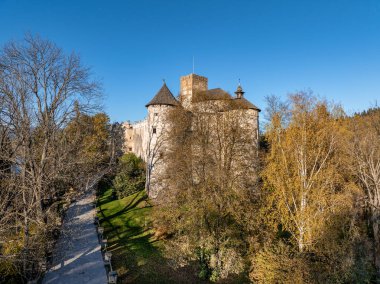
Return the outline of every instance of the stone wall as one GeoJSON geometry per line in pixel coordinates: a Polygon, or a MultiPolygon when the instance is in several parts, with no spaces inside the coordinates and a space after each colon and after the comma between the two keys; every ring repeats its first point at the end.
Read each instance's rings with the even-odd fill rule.
{"type": "Polygon", "coordinates": [[[170,131],[171,127],[168,117],[170,110],[174,108],[173,106],[165,105],[154,105],[148,107],[148,114],[147,118],[148,124],[148,131],[149,135],[147,149],[146,161],[147,165],[147,179],[146,188],[151,198],[156,198],[160,190],[165,187],[165,185],[162,176],[165,172],[166,167],[162,157],[166,154],[165,153],[170,147],[168,139],[168,132],[170,131]]]}
{"type": "Polygon", "coordinates": [[[124,123],[125,131],[125,147],[124,145],[125,152],[132,152],[138,156],[145,160],[146,158],[146,150],[148,142],[149,137],[148,132],[148,123],[146,119],[133,124],[129,122],[124,123]]]}
{"type": "MultiPolygon", "coordinates": [[[[165,156],[165,152],[171,147],[170,142],[167,138],[167,133],[171,131],[171,126],[167,119],[170,109],[175,107],[166,105],[149,105],[147,117],[142,121],[133,124],[128,122],[124,124],[125,128],[125,148],[126,152],[132,152],[143,159],[147,164],[147,183],[146,187],[150,197],[155,198],[165,186],[162,176],[165,172],[165,164],[160,157],[165,156]]],[[[236,113],[241,120],[241,124],[246,130],[248,145],[243,148],[247,147],[246,153],[250,152],[247,162],[257,160],[258,136],[259,131],[258,118],[259,114],[258,110],[252,109],[231,109],[231,104],[229,100],[209,100],[196,103],[192,103],[192,97],[194,93],[208,90],[208,78],[193,74],[185,76],[181,77],[180,82],[180,103],[185,109],[198,114],[209,116],[212,121],[215,116],[226,116],[236,113]]],[[[237,172],[244,171],[244,168],[240,167],[236,169],[237,172]]],[[[240,174],[245,175],[243,172],[240,174]]]]}
{"type": "Polygon", "coordinates": [[[208,89],[208,79],[205,77],[194,74],[191,74],[186,76],[182,76],[180,79],[180,100],[183,107],[187,109],[191,109],[192,95],[196,92],[203,91],[207,91],[208,89]]]}

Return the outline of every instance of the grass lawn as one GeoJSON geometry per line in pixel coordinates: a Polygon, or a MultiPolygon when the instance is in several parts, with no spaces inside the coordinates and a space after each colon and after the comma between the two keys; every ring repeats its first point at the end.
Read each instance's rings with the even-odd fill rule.
{"type": "Polygon", "coordinates": [[[119,200],[112,198],[112,188],[105,183],[101,183],[99,187],[97,207],[98,207],[98,215],[101,226],[104,227],[104,235],[108,240],[108,251],[112,251],[112,268],[118,272],[120,283],[204,283],[196,276],[196,272],[191,268],[186,268],[179,270],[175,270],[168,265],[166,260],[161,254],[161,250],[162,242],[155,239],[153,230],[149,228],[150,221],[149,219],[152,207],[146,196],[145,191],[141,191],[119,200]]]}

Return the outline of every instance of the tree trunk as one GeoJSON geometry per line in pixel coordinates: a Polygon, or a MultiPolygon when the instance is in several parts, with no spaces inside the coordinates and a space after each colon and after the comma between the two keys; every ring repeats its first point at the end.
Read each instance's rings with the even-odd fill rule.
{"type": "Polygon", "coordinates": [[[151,167],[150,161],[147,161],[146,174],[146,182],[145,186],[147,195],[150,196],[150,189],[151,175],[151,171],[152,165],[151,167]]]}
{"type": "Polygon", "coordinates": [[[26,192],[28,188],[27,184],[26,183],[26,162],[25,164],[26,156],[26,146],[24,146],[23,149],[23,155],[24,163],[20,166],[22,167],[21,174],[22,199],[23,203],[23,237],[24,255],[22,256],[23,266],[23,271],[24,275],[25,275],[27,268],[26,256],[28,252],[29,244],[29,230],[28,209],[28,195],[27,197],[28,192],[26,192]]]}

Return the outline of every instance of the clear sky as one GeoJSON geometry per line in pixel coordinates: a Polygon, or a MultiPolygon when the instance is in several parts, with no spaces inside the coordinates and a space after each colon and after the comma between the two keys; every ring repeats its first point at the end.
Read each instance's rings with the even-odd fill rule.
{"type": "Polygon", "coordinates": [[[259,107],[265,108],[264,97],[270,94],[284,96],[290,92],[312,89],[316,94],[343,105],[348,112],[359,111],[375,104],[380,98],[380,0],[276,0],[249,0],[245,1],[231,0],[169,0],[142,0],[126,1],[102,0],[0,0],[0,46],[11,39],[20,40],[27,31],[51,40],[68,52],[74,51],[80,54],[84,63],[92,67],[97,77],[102,80],[106,96],[105,109],[113,121],[138,120],[145,117],[146,110],[144,106],[155,94],[161,86],[163,77],[175,96],[179,90],[179,77],[192,72],[192,58],[195,57],[195,73],[209,77],[209,88],[220,87],[231,92],[235,91],[239,77],[246,93],[246,97],[259,107]]]}

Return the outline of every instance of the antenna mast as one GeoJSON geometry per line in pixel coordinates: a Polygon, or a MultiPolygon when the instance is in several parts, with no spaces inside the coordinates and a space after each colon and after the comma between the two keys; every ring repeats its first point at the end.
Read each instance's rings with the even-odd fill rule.
{"type": "Polygon", "coordinates": [[[193,69],[192,73],[194,74],[195,67],[194,60],[194,55],[193,58],[193,69]]]}

